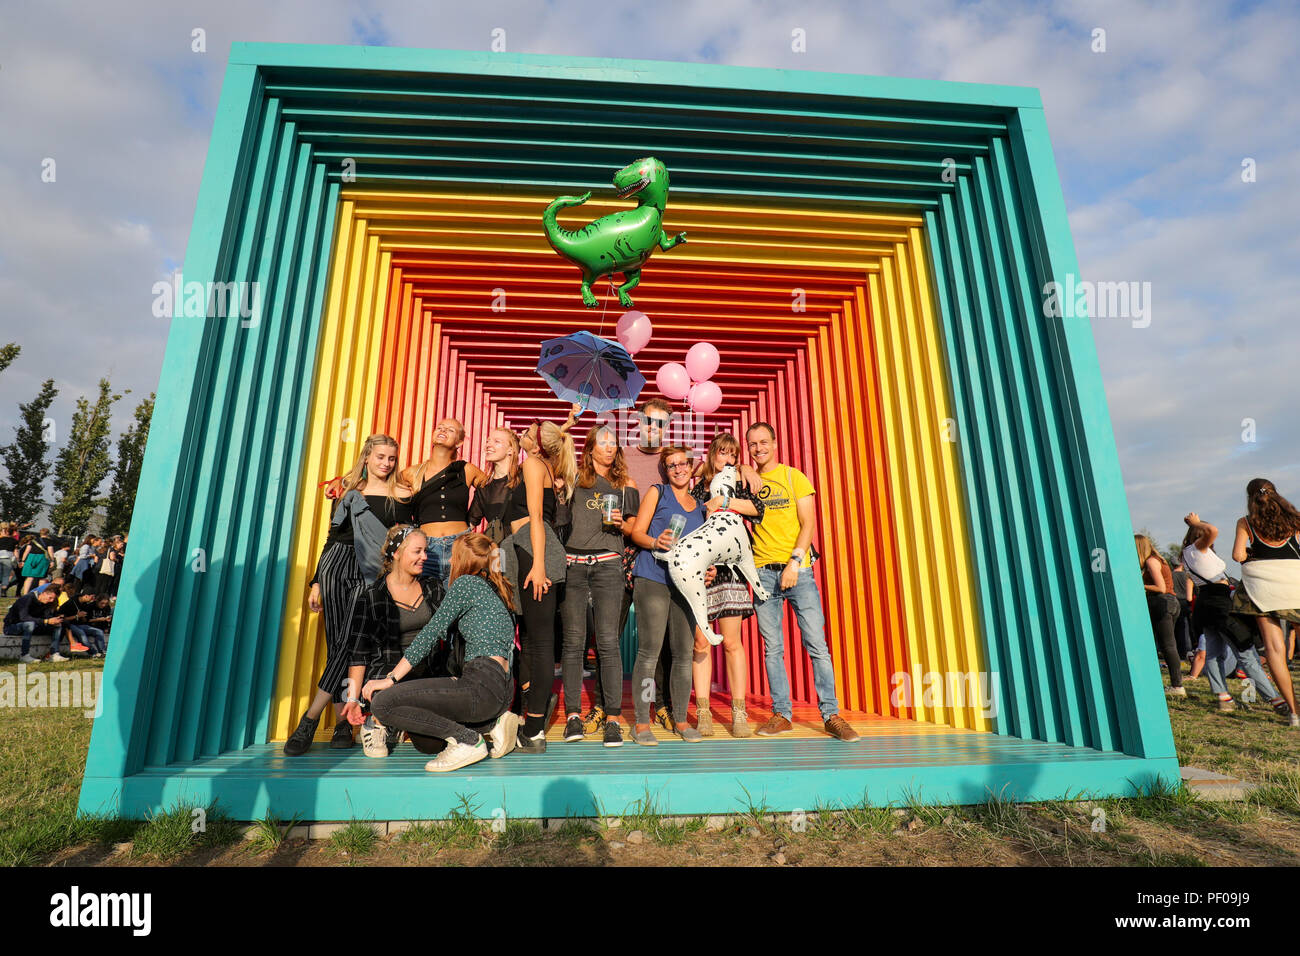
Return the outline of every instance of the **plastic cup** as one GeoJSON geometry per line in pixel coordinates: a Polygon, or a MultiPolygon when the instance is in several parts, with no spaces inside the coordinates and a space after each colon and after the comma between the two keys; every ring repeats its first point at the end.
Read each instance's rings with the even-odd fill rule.
{"type": "Polygon", "coordinates": [[[610,527],[614,525],[613,512],[618,504],[619,500],[618,496],[611,494],[602,495],[601,508],[603,525],[610,527]]]}
{"type": "Polygon", "coordinates": [[[672,536],[674,544],[681,536],[685,528],[687,520],[685,516],[680,514],[675,514],[670,518],[668,529],[672,536]]]}

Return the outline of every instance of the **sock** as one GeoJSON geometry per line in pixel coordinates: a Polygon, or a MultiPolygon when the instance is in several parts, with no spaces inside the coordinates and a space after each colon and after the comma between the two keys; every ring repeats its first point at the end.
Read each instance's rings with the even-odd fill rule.
{"type": "Polygon", "coordinates": [[[543,731],[545,718],[541,716],[526,715],[523,726],[524,736],[531,739],[537,736],[537,734],[543,731]]]}

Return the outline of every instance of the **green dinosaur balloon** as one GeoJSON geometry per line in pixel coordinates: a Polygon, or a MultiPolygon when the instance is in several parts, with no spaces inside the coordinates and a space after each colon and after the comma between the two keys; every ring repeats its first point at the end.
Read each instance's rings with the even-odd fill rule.
{"type": "Polygon", "coordinates": [[[577,231],[568,231],[556,225],[557,210],[583,204],[591,195],[590,191],[580,196],[561,196],[549,204],[543,214],[544,231],[551,246],[563,257],[578,266],[582,273],[581,291],[584,304],[590,308],[600,304],[591,289],[592,282],[601,276],[622,273],[626,281],[617,289],[621,307],[631,308],[635,305],[628,292],[640,283],[640,271],[657,246],[666,250],[686,241],[685,231],[671,238],[661,229],[669,188],[669,174],[663,163],[651,156],[632,163],[620,170],[612,179],[619,198],[637,195],[637,208],[604,215],[577,231]]]}

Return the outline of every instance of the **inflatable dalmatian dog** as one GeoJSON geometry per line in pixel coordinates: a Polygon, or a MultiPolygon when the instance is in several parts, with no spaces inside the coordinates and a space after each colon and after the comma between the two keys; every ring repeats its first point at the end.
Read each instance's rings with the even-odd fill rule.
{"type": "MultiPolygon", "coordinates": [[[[738,569],[753,589],[755,598],[762,602],[771,596],[760,584],[747,530],[742,515],[731,511],[717,510],[700,527],[685,535],[668,551],[655,550],[652,555],[667,564],[668,575],[687,601],[695,618],[695,622],[713,646],[721,643],[722,637],[711,629],[708,621],[705,579],[708,568],[713,565],[732,565],[738,569]]],[[[710,495],[734,494],[737,478],[735,466],[727,465],[710,482],[710,495]]]]}

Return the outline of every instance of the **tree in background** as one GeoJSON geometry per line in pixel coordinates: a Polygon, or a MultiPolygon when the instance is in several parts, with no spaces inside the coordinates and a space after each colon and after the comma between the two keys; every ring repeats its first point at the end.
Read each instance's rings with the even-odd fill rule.
{"type": "Polygon", "coordinates": [[[21,347],[14,343],[10,343],[0,347],[0,372],[4,371],[13,361],[21,351],[21,347]]]}
{"type": "Polygon", "coordinates": [[[55,436],[46,432],[47,413],[57,393],[53,378],[43,383],[40,393],[31,403],[20,405],[20,424],[15,426],[16,440],[0,449],[0,458],[5,466],[6,476],[0,483],[0,514],[7,519],[21,524],[32,521],[41,510],[43,485],[50,469],[48,450],[55,436]]]}
{"type": "Polygon", "coordinates": [[[134,423],[120,436],[117,447],[118,455],[111,489],[107,500],[105,529],[108,534],[127,533],[129,529],[156,396],[152,394],[138,405],[134,414],[134,423]]]}
{"type": "Polygon", "coordinates": [[[84,396],[78,399],[67,443],[57,457],[54,470],[54,486],[56,502],[51,512],[51,520],[61,534],[78,534],[84,531],[97,504],[96,493],[110,471],[110,428],[112,407],[123,395],[114,394],[107,378],[99,381],[99,396],[93,407],[84,396]]]}

